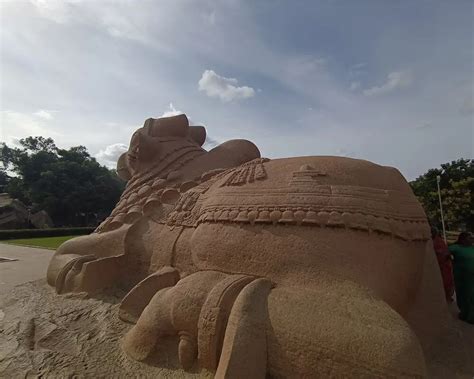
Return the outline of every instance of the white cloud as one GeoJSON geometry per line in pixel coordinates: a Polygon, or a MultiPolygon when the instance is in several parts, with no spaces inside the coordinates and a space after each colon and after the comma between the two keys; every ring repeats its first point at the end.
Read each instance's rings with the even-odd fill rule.
{"type": "Polygon", "coordinates": [[[47,111],[42,109],[32,114],[40,118],[47,120],[52,120],[53,118],[52,111],[47,111]]]}
{"type": "Polygon", "coordinates": [[[106,146],[105,149],[99,151],[95,156],[98,162],[110,168],[115,168],[119,157],[122,154],[128,150],[127,144],[120,143],[117,143],[106,146]]]}
{"type": "Polygon", "coordinates": [[[78,3],[82,0],[29,0],[35,7],[41,16],[48,19],[58,23],[64,23],[68,22],[71,18],[73,14],[73,10],[70,6],[78,3]]]}
{"type": "Polygon", "coordinates": [[[128,12],[128,7],[131,6],[131,2],[83,1],[85,0],[30,0],[30,2],[35,8],[40,16],[51,21],[61,24],[90,24],[101,27],[112,37],[137,41],[147,45],[157,45],[147,35],[142,25],[142,20],[140,12],[128,12]]]}
{"type": "Polygon", "coordinates": [[[400,71],[396,72],[388,73],[386,82],[380,86],[375,86],[371,88],[367,89],[363,91],[366,96],[375,96],[385,94],[393,91],[398,89],[405,88],[411,85],[413,80],[412,75],[409,71],[400,71]]]}
{"type": "Polygon", "coordinates": [[[15,136],[11,136],[7,142],[7,144],[8,144],[14,147],[21,147],[21,146],[20,142],[21,138],[15,136]]]}
{"type": "Polygon", "coordinates": [[[228,78],[218,75],[212,70],[205,70],[201,78],[198,83],[200,91],[204,91],[209,97],[218,97],[224,102],[229,102],[235,100],[243,99],[252,97],[256,94],[253,88],[246,86],[238,86],[238,80],[234,78],[228,78]]]}
{"type": "MultiPolygon", "coordinates": [[[[164,112],[163,113],[160,117],[169,117],[185,114],[185,112],[178,110],[175,108],[172,102],[171,103],[170,101],[168,110],[164,112]]],[[[188,115],[186,115],[188,119],[189,125],[203,125],[203,123],[201,122],[197,123],[188,115]]]]}
{"type": "Polygon", "coordinates": [[[160,117],[170,117],[179,115],[185,113],[181,111],[176,109],[173,104],[173,103],[170,102],[169,107],[169,109],[163,113],[160,117]]]}
{"type": "Polygon", "coordinates": [[[24,138],[30,136],[37,136],[54,137],[59,135],[58,133],[46,127],[45,119],[40,117],[35,117],[30,114],[7,110],[7,111],[0,111],[0,139],[8,142],[12,142],[12,136],[17,136],[14,138],[24,138]]]}

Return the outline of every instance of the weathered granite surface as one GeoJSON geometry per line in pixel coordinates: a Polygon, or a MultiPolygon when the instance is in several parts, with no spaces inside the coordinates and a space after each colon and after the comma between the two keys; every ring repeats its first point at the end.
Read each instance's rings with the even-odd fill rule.
{"type": "Polygon", "coordinates": [[[188,371],[208,370],[220,378],[314,377],[424,377],[428,373],[434,351],[453,327],[443,292],[439,270],[436,263],[425,213],[404,178],[396,169],[361,160],[339,157],[299,157],[270,160],[262,157],[255,144],[244,140],[229,141],[207,152],[202,147],[206,133],[203,127],[190,126],[185,115],[148,121],[132,137],[129,149],[118,161],[118,173],[129,182],[115,209],[93,234],[68,241],[57,250],[48,269],[48,282],[60,293],[103,294],[106,288],[123,289],[125,294],[117,311],[120,318],[135,325],[126,333],[121,346],[126,354],[145,365],[156,364],[154,352],[165,346],[177,350],[179,366],[188,371]]]}

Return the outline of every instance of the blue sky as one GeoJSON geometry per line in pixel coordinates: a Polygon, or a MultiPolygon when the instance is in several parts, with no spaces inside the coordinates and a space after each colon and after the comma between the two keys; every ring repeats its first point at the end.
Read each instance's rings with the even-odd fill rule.
{"type": "Polygon", "coordinates": [[[220,1],[44,0],[7,0],[0,3],[1,41],[0,82],[1,140],[11,144],[28,135],[51,136],[60,147],[85,145],[100,162],[111,166],[126,146],[132,133],[146,118],[185,112],[194,123],[206,125],[209,137],[208,146],[234,138],[246,138],[255,142],[264,156],[272,158],[302,155],[343,155],[397,167],[409,180],[449,160],[474,157],[474,57],[473,1],[384,0],[258,1],[224,0],[220,1]]]}

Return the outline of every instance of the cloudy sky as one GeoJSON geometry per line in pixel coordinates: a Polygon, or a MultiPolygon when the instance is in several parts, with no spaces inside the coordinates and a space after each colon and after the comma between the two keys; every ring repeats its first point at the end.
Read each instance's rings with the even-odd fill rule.
{"type": "Polygon", "coordinates": [[[146,118],[185,112],[194,123],[207,126],[208,146],[234,138],[246,138],[255,142],[264,156],[272,158],[300,155],[341,155],[365,159],[399,168],[408,180],[451,159],[474,157],[473,47],[473,1],[389,0],[250,1],[236,0],[209,1],[169,0],[142,1],[128,0],[0,0],[0,140],[11,144],[23,137],[31,135],[51,136],[61,148],[84,144],[100,162],[111,165],[126,146],[132,133],[146,118]]]}

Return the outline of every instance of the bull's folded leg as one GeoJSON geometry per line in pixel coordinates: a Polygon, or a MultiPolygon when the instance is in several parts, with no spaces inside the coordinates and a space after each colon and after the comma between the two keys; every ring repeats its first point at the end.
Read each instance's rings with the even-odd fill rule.
{"type": "Polygon", "coordinates": [[[122,255],[95,259],[89,255],[76,260],[72,268],[68,271],[62,284],[57,281],[56,286],[59,293],[66,292],[86,292],[89,294],[94,294],[103,290],[109,287],[113,287],[120,283],[126,258],[122,255]]]}
{"type": "Polygon", "coordinates": [[[273,289],[270,280],[243,275],[231,275],[213,271],[203,271],[191,275],[181,280],[173,286],[159,290],[142,312],[136,324],[124,338],[123,347],[127,354],[137,360],[145,360],[153,351],[157,343],[163,342],[167,336],[179,336],[178,354],[181,365],[186,370],[192,368],[197,360],[202,367],[216,372],[217,378],[301,377],[405,377],[420,378],[425,376],[424,358],[418,339],[403,318],[386,303],[372,294],[369,290],[352,282],[327,280],[323,281],[313,288],[278,286],[273,289]]]}
{"type": "MultiPolygon", "coordinates": [[[[201,308],[213,286],[226,275],[221,273],[208,271],[193,274],[181,280],[174,286],[159,290],[151,299],[149,303],[143,310],[134,327],[129,331],[124,339],[123,348],[128,355],[137,360],[144,360],[151,354],[156,344],[165,336],[178,335],[180,340],[178,349],[180,362],[184,369],[189,369],[197,359],[197,337],[198,321],[201,308]]],[[[175,279],[171,271],[163,277],[158,277],[156,282],[163,282],[175,279]]]]}
{"type": "Polygon", "coordinates": [[[84,257],[92,257],[89,255],[82,255],[74,254],[68,253],[70,254],[55,254],[51,260],[48,267],[47,274],[47,280],[48,284],[54,287],[58,293],[61,293],[64,281],[67,274],[72,268],[76,262],[84,257]]]}
{"type": "MultiPolygon", "coordinates": [[[[62,266],[57,275],[54,282],[57,293],[61,294],[64,290],[66,279],[72,271],[76,274],[80,272],[79,268],[82,267],[83,263],[97,259],[92,255],[79,256],[71,255],[64,255],[60,256],[62,260],[67,262],[63,265],[59,264],[59,266],[62,266]]],[[[56,264],[61,261],[59,258],[55,262],[56,264]]]]}
{"type": "Polygon", "coordinates": [[[319,288],[311,289],[292,287],[278,287],[272,290],[268,298],[268,309],[269,321],[267,327],[268,374],[272,377],[364,377],[370,378],[391,377],[421,378],[425,376],[425,367],[424,358],[419,341],[404,319],[383,301],[371,295],[369,291],[351,282],[327,282],[321,284],[319,288]]]}
{"type": "Polygon", "coordinates": [[[125,239],[130,228],[130,225],[126,225],[118,229],[104,233],[95,233],[85,236],[77,237],[67,241],[59,247],[52,258],[48,267],[47,276],[48,283],[56,288],[57,293],[74,292],[86,292],[91,293],[99,291],[106,287],[120,283],[121,279],[122,267],[124,265],[125,247],[125,239]]]}
{"type": "Polygon", "coordinates": [[[173,286],[179,281],[179,273],[175,268],[169,267],[163,267],[155,273],[151,274],[134,286],[122,300],[119,310],[119,316],[122,320],[134,323],[136,322],[145,308],[150,302],[154,295],[161,289],[173,286]]]}
{"type": "Polygon", "coordinates": [[[140,361],[145,360],[152,352],[160,337],[167,335],[171,335],[175,333],[171,318],[171,299],[170,292],[172,288],[165,288],[157,292],[142,313],[136,324],[132,328],[126,335],[121,346],[127,354],[134,359],[140,361]]]}
{"type": "Polygon", "coordinates": [[[271,282],[265,279],[256,279],[242,290],[236,299],[229,316],[218,367],[216,374],[216,378],[259,378],[263,379],[266,377],[267,367],[266,325],[268,324],[267,303],[268,294],[272,286],[271,282]]]}
{"type": "MultiPolygon", "coordinates": [[[[178,356],[181,366],[186,370],[191,369],[198,360],[202,368],[213,370],[217,368],[228,317],[238,295],[242,293],[243,299],[238,301],[237,312],[233,318],[238,334],[245,323],[249,323],[251,330],[257,329],[261,333],[265,333],[264,320],[257,326],[255,322],[260,314],[264,314],[260,304],[264,304],[269,285],[267,281],[261,281],[257,278],[245,275],[231,275],[214,271],[203,271],[192,274],[175,283],[176,273],[172,268],[165,268],[146,279],[127,295],[128,300],[123,304],[123,311],[127,319],[136,317],[143,303],[134,301],[133,293],[139,294],[141,288],[148,297],[154,289],[168,283],[170,287],[159,289],[140,314],[135,326],[127,333],[122,345],[127,354],[137,360],[145,360],[153,351],[156,345],[162,343],[167,336],[179,336],[178,356]],[[254,317],[253,308],[256,304],[259,313],[254,317]],[[265,292],[263,296],[260,292],[265,292]]],[[[244,346],[237,341],[233,335],[228,345],[238,345],[229,356],[229,367],[234,364],[234,356],[238,356],[244,346]]],[[[259,344],[257,350],[266,351],[259,344]]],[[[266,364],[263,359],[263,372],[266,364]]],[[[222,371],[226,372],[225,366],[222,371]]]]}

